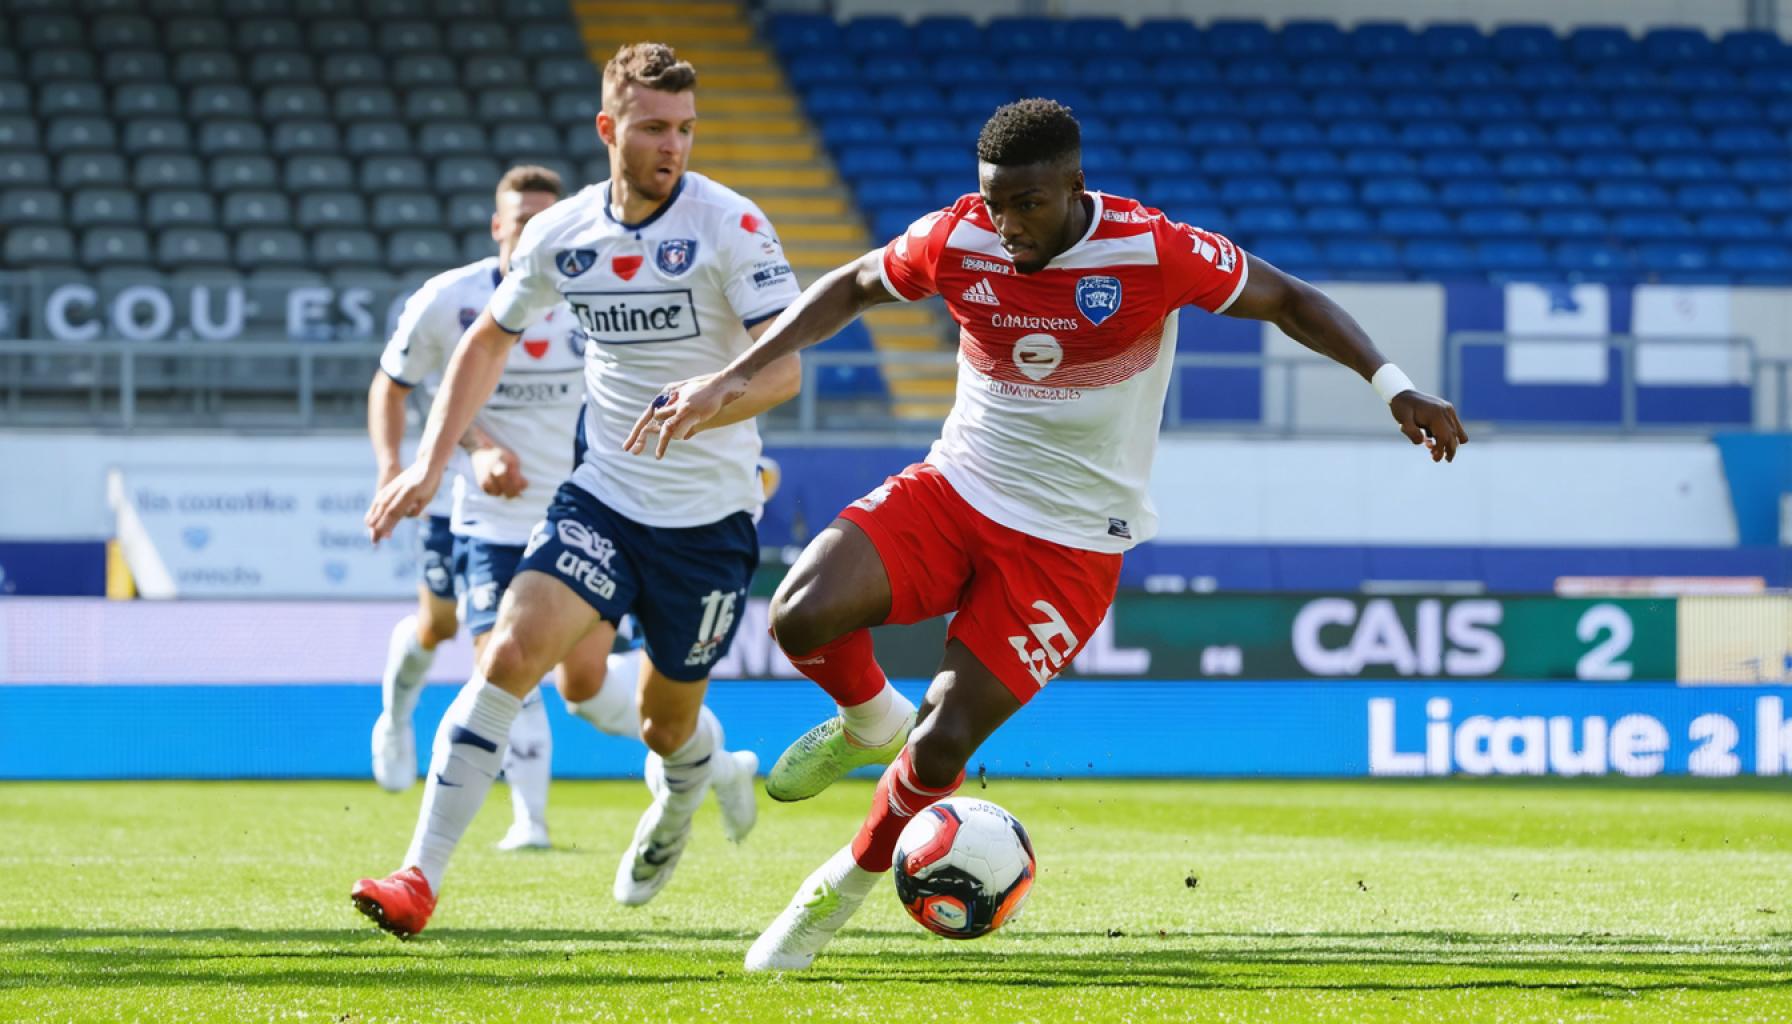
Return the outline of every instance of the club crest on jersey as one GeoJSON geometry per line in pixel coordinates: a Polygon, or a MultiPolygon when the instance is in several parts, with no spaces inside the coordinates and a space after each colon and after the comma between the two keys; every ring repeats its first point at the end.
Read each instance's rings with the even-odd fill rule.
{"type": "Polygon", "coordinates": [[[1012,361],[1022,375],[1035,382],[1043,381],[1061,365],[1063,357],[1062,345],[1051,334],[1033,333],[1022,337],[1016,341],[1012,353],[1012,361]]]}
{"type": "Polygon", "coordinates": [[[689,270],[694,262],[698,242],[694,239],[669,239],[660,242],[655,253],[655,262],[660,271],[669,276],[677,276],[689,270]]]}
{"type": "Polygon", "coordinates": [[[463,330],[471,326],[477,318],[479,314],[479,310],[471,307],[462,307],[459,311],[459,322],[463,330]]]}
{"type": "Polygon", "coordinates": [[[575,277],[581,275],[594,266],[597,260],[596,251],[589,249],[562,250],[555,256],[555,263],[560,272],[567,277],[575,277]]]}
{"type": "Polygon", "coordinates": [[[1120,309],[1122,298],[1121,281],[1117,277],[1102,275],[1082,277],[1077,283],[1075,290],[1075,302],[1082,315],[1095,325],[1100,325],[1120,309]]]}

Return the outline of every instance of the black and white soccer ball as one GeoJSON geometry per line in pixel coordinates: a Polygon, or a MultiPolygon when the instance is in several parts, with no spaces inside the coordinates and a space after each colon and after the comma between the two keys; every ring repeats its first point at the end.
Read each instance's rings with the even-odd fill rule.
{"type": "Polygon", "coordinates": [[[897,894],[910,915],[925,928],[947,938],[966,939],[987,935],[1019,915],[1036,873],[1035,855],[1026,830],[1013,815],[990,801],[966,797],[954,797],[940,801],[915,816],[901,832],[895,849],[893,871],[897,894]]]}

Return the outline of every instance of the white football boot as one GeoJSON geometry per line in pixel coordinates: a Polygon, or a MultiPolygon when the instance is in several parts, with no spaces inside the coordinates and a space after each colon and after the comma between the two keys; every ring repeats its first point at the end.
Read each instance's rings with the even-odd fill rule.
{"type": "Polygon", "coordinates": [[[746,956],[744,966],[747,971],[798,970],[810,967],[817,954],[856,911],[883,875],[861,869],[855,862],[850,843],[812,873],[803,883],[790,903],[752,945],[746,956]]]}
{"type": "Polygon", "coordinates": [[[374,724],[371,743],[373,775],[378,785],[390,792],[401,792],[411,787],[417,779],[417,760],[414,730],[411,721],[396,722],[389,713],[382,712],[374,724]]]}

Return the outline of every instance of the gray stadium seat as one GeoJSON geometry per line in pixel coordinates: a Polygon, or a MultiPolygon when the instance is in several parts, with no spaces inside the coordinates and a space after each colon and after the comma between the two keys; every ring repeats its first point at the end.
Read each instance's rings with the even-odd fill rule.
{"type": "Polygon", "coordinates": [[[599,157],[586,161],[582,166],[582,179],[588,182],[597,183],[608,180],[610,171],[606,157],[599,157]]]}
{"type": "Polygon", "coordinates": [[[471,108],[465,93],[457,88],[431,88],[412,91],[404,97],[404,115],[407,120],[416,121],[462,119],[469,116],[471,108]]]}
{"type": "Polygon", "coordinates": [[[287,190],[293,192],[328,191],[341,191],[354,187],[354,174],[345,158],[331,156],[303,156],[289,159],[285,163],[284,185],[287,190]]]}
{"type": "Polygon", "coordinates": [[[437,192],[447,192],[485,190],[489,191],[494,188],[502,172],[496,161],[488,157],[457,157],[440,160],[435,166],[434,183],[437,192]]]}
{"type": "Polygon", "coordinates": [[[372,233],[357,229],[331,229],[318,232],[314,237],[312,250],[314,259],[318,266],[325,268],[345,266],[381,266],[385,262],[379,243],[372,233]]]}
{"type": "Polygon", "coordinates": [[[475,230],[464,232],[461,236],[461,262],[471,263],[497,254],[497,245],[488,232],[475,230]]]}
{"type": "Polygon", "coordinates": [[[426,21],[389,21],[380,26],[378,36],[380,50],[394,55],[407,54],[434,54],[442,52],[443,40],[435,25],[426,21]]]}
{"type": "Polygon", "coordinates": [[[366,17],[377,20],[408,20],[431,17],[427,0],[366,0],[366,17]]]}
{"type": "Polygon", "coordinates": [[[290,0],[220,0],[219,6],[221,13],[230,18],[241,19],[265,17],[284,17],[291,13],[290,0]]]}
{"type": "Polygon", "coordinates": [[[258,154],[219,157],[209,161],[208,178],[211,189],[220,192],[236,189],[272,189],[280,187],[281,176],[278,167],[270,157],[258,154]]]}
{"type": "Polygon", "coordinates": [[[179,91],[170,85],[151,83],[136,83],[127,88],[115,89],[112,110],[113,117],[124,118],[140,116],[163,117],[179,117],[183,109],[179,91]]]}
{"type": "Polygon", "coordinates": [[[261,53],[269,51],[292,51],[301,49],[304,45],[304,36],[297,22],[286,18],[251,18],[238,23],[235,32],[235,49],[247,53],[261,53]]]}
{"type": "Polygon", "coordinates": [[[426,185],[425,169],[422,161],[411,157],[373,157],[363,162],[359,179],[359,188],[368,192],[402,191],[417,189],[426,185]]]}
{"type": "Polygon", "coordinates": [[[244,191],[231,193],[225,197],[221,222],[224,228],[234,230],[249,228],[286,228],[292,224],[290,201],[284,193],[272,191],[244,191]]]}
{"type": "Polygon", "coordinates": [[[121,149],[128,155],[134,156],[152,152],[186,152],[192,149],[192,138],[186,121],[169,118],[139,118],[125,122],[121,149]]]}
{"type": "Polygon", "coordinates": [[[468,59],[462,81],[465,86],[476,91],[490,89],[526,88],[529,84],[529,77],[523,62],[515,57],[503,56],[481,56],[468,59]]]}
{"type": "Polygon", "coordinates": [[[597,89],[601,87],[601,75],[585,56],[569,57],[553,57],[534,62],[535,71],[534,82],[536,88],[549,93],[561,90],[588,89],[597,89]]]}
{"type": "Polygon", "coordinates": [[[146,13],[163,19],[203,16],[207,17],[216,16],[219,12],[218,0],[146,0],[146,13]]]}
{"type": "Polygon", "coordinates": [[[59,227],[18,227],[7,232],[4,249],[4,261],[10,267],[21,268],[49,264],[66,264],[75,262],[75,246],[73,236],[67,229],[59,227]]]}
{"type": "Polygon", "coordinates": [[[177,53],[199,50],[222,50],[230,45],[230,30],[223,21],[213,18],[181,18],[168,22],[164,33],[166,51],[177,53]]]}
{"type": "Polygon", "coordinates": [[[197,146],[198,153],[210,157],[238,154],[245,155],[263,153],[267,148],[267,139],[260,123],[249,120],[210,120],[200,124],[197,146]]]}
{"type": "Polygon", "coordinates": [[[28,53],[43,49],[84,45],[85,41],[82,24],[77,18],[66,15],[26,15],[18,19],[14,27],[15,46],[19,51],[28,53]]]}
{"type": "Polygon", "coordinates": [[[274,155],[282,157],[316,154],[332,154],[342,151],[341,140],[335,124],[329,121],[314,120],[289,120],[276,123],[271,148],[274,155]]]}
{"type": "Polygon", "coordinates": [[[348,155],[358,158],[385,155],[403,155],[412,151],[412,145],[409,133],[405,126],[395,121],[366,121],[349,125],[344,148],[348,155]]]}
{"type": "Polygon", "coordinates": [[[248,89],[238,84],[213,83],[198,87],[190,92],[188,100],[188,113],[191,118],[197,120],[226,119],[246,119],[255,117],[255,103],[248,89]]]}
{"type": "Polygon", "coordinates": [[[386,270],[375,246],[377,266],[346,266],[327,270],[327,282],[336,289],[357,288],[366,288],[389,295],[403,295],[415,290],[415,286],[402,287],[403,278],[386,270]]]}
{"type": "Polygon", "coordinates": [[[484,132],[476,123],[456,121],[429,123],[420,126],[417,142],[418,152],[425,157],[434,158],[476,155],[489,152],[489,145],[484,132]]]}
{"type": "Polygon", "coordinates": [[[310,50],[320,54],[325,54],[367,51],[373,48],[374,34],[366,21],[339,19],[317,21],[310,25],[308,35],[310,50]]]}
{"type": "Polygon", "coordinates": [[[598,112],[601,100],[596,91],[579,90],[555,95],[551,100],[550,113],[551,120],[562,125],[578,124],[592,126],[598,112]]]}
{"type": "Polygon", "coordinates": [[[39,152],[9,152],[0,157],[0,188],[43,188],[50,184],[50,158],[39,152]]]}
{"type": "Polygon", "coordinates": [[[241,81],[241,74],[237,59],[229,52],[219,51],[187,51],[178,53],[171,71],[171,79],[176,84],[189,87],[217,83],[233,83],[241,81]]]}
{"type": "Polygon", "coordinates": [[[146,190],[189,190],[205,187],[204,176],[198,159],[188,154],[149,154],[136,159],[133,171],[132,183],[135,188],[146,190]]]}
{"type": "Polygon", "coordinates": [[[172,269],[184,266],[201,265],[228,265],[231,260],[230,244],[226,235],[215,229],[195,227],[183,227],[164,231],[158,236],[155,255],[158,263],[164,267],[172,269]]]}
{"type": "Polygon", "coordinates": [[[556,155],[562,150],[559,134],[548,124],[536,122],[515,122],[495,125],[490,145],[501,158],[514,162],[521,156],[535,157],[556,155]]]}
{"type": "Polygon", "coordinates": [[[22,76],[22,67],[16,55],[10,49],[0,49],[0,80],[19,80],[22,76]]]}
{"type": "Polygon", "coordinates": [[[606,150],[593,124],[581,124],[567,127],[565,131],[561,151],[567,158],[582,161],[606,155],[606,150]]]}
{"type": "Polygon", "coordinates": [[[391,69],[391,81],[394,86],[404,89],[419,89],[454,86],[458,81],[459,76],[453,62],[445,57],[433,54],[410,54],[395,59],[391,69]]]}
{"type": "Polygon", "coordinates": [[[21,116],[0,116],[0,151],[27,152],[40,151],[41,139],[35,119],[21,116]]]}
{"type": "Polygon", "coordinates": [[[86,189],[73,193],[69,222],[71,226],[78,228],[105,226],[135,226],[141,223],[141,210],[137,193],[122,189],[86,189]]]}
{"type": "Polygon", "coordinates": [[[387,242],[387,264],[398,269],[425,269],[442,270],[458,263],[459,249],[452,236],[441,230],[408,230],[394,233],[387,242]]]}
{"type": "Polygon", "coordinates": [[[531,89],[496,89],[482,92],[478,95],[478,112],[480,120],[490,123],[517,120],[540,120],[546,113],[538,93],[531,89]]]}
{"type": "MultiPolygon", "coordinates": [[[[578,55],[583,59],[585,48],[582,38],[573,25],[562,23],[546,23],[522,24],[516,35],[514,51],[524,57],[570,56],[578,55]]],[[[514,17],[514,13],[507,7],[507,13],[514,17]]]]}
{"type": "Polygon", "coordinates": [[[505,0],[504,11],[506,17],[519,22],[527,21],[564,20],[568,14],[568,0],[505,0]]]}
{"type": "Polygon", "coordinates": [[[279,229],[250,229],[236,235],[234,251],[235,262],[244,268],[303,267],[307,264],[305,245],[302,236],[295,231],[279,229]]]}
{"type": "Polygon", "coordinates": [[[103,16],[95,19],[92,26],[91,40],[94,50],[103,53],[121,50],[136,50],[153,51],[160,44],[154,22],[143,16],[121,14],[103,16]]]}
{"type": "Polygon", "coordinates": [[[467,20],[454,22],[449,25],[447,41],[447,50],[452,53],[465,56],[502,53],[510,48],[509,36],[502,25],[492,22],[467,20]]]}
{"type": "Polygon", "coordinates": [[[51,189],[11,188],[0,193],[0,222],[12,228],[28,225],[59,225],[65,222],[64,204],[61,192],[51,189]]]}
{"type": "Polygon", "coordinates": [[[45,148],[51,155],[77,151],[109,151],[117,148],[117,137],[110,120],[103,117],[85,117],[71,116],[49,120],[45,148]]]}
{"type": "Polygon", "coordinates": [[[171,287],[179,294],[185,294],[195,287],[204,287],[219,293],[232,287],[242,287],[245,283],[244,275],[228,265],[228,244],[226,240],[226,256],[221,265],[196,267],[182,266],[172,271],[169,276],[171,287]]]}
{"type": "Polygon", "coordinates": [[[55,49],[30,52],[27,58],[28,78],[40,83],[59,81],[91,81],[97,77],[97,66],[92,55],[86,50],[55,49]]]}
{"type": "Polygon", "coordinates": [[[344,86],[377,86],[385,83],[385,62],[374,54],[349,54],[345,51],[327,55],[317,75],[321,81],[330,82],[330,87],[337,91],[344,86]]]}
{"type": "Polygon", "coordinates": [[[321,89],[309,84],[301,85],[289,84],[270,88],[263,95],[260,109],[263,119],[276,124],[286,120],[324,120],[330,117],[330,106],[321,89]]]}
{"type": "Polygon", "coordinates": [[[440,204],[433,195],[425,193],[387,193],[375,197],[371,224],[374,229],[383,232],[399,229],[439,227],[443,221],[443,212],[440,204]]]}
{"type": "Polygon", "coordinates": [[[493,210],[494,197],[491,191],[473,192],[457,192],[450,196],[446,203],[446,223],[449,228],[458,231],[481,229],[488,230],[493,210]]]}
{"type": "Polygon", "coordinates": [[[248,77],[251,83],[259,87],[295,84],[307,84],[317,80],[316,70],[309,55],[301,52],[280,51],[255,54],[248,64],[248,77]]]}
{"type": "MultiPolygon", "coordinates": [[[[344,121],[373,120],[382,121],[396,119],[399,115],[399,106],[395,95],[391,90],[382,86],[357,86],[338,90],[334,99],[334,108],[336,119],[344,121]]],[[[326,61],[325,80],[331,80],[328,76],[328,61],[326,61]]]]}
{"type": "Polygon", "coordinates": [[[129,181],[124,158],[116,153],[71,153],[60,158],[57,162],[57,182],[64,188],[112,187],[123,188],[129,181]]]}
{"type": "Polygon", "coordinates": [[[34,111],[30,89],[21,82],[9,81],[0,81],[0,115],[30,115],[34,111]]]}
{"type": "Polygon", "coordinates": [[[107,83],[114,86],[134,86],[140,83],[160,83],[168,78],[167,60],[162,54],[149,51],[121,50],[106,53],[100,77],[107,83]]]}
{"type": "MultiPolygon", "coordinates": [[[[584,176],[580,168],[570,161],[551,157],[538,157],[529,161],[553,171],[560,176],[563,186],[568,192],[577,190],[584,176]]],[[[604,176],[607,177],[607,170],[604,176]]]]}
{"type": "Polygon", "coordinates": [[[150,194],[145,223],[152,229],[199,227],[209,227],[215,224],[217,219],[215,202],[211,194],[199,191],[163,191],[150,194]]]}
{"type": "MultiPolygon", "coordinates": [[[[94,283],[101,305],[109,309],[120,293],[131,287],[143,285],[161,286],[166,283],[164,276],[151,268],[142,266],[119,266],[101,270],[94,276],[94,283]]],[[[142,310],[141,315],[154,315],[142,310]]]]}
{"type": "Polygon", "coordinates": [[[433,0],[432,10],[436,17],[446,20],[459,20],[490,19],[496,16],[496,8],[490,0],[433,0]]]}
{"type": "Polygon", "coordinates": [[[80,261],[83,265],[94,268],[113,266],[139,266],[150,262],[151,251],[147,234],[142,229],[110,227],[86,230],[81,236],[80,261]]]}
{"type": "Polygon", "coordinates": [[[297,215],[297,226],[305,230],[336,228],[358,228],[367,224],[367,211],[365,202],[359,194],[352,192],[318,192],[304,195],[300,199],[297,215]]]}
{"type": "Polygon", "coordinates": [[[360,16],[360,0],[294,0],[291,11],[296,17],[313,20],[324,19],[339,19],[360,16]]]}
{"type": "Polygon", "coordinates": [[[40,86],[38,93],[38,113],[45,118],[86,115],[104,115],[107,106],[103,89],[95,82],[59,82],[40,86]]]}

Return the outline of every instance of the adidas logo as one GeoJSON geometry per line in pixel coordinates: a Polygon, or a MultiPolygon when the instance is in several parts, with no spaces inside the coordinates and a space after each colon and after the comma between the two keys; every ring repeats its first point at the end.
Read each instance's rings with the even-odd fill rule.
{"type": "Polygon", "coordinates": [[[963,292],[962,297],[964,301],[980,304],[994,306],[1000,305],[1000,301],[987,278],[981,278],[978,282],[963,292]]]}

